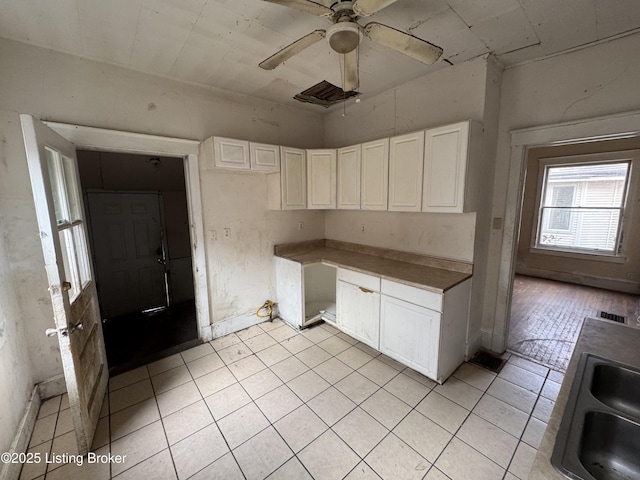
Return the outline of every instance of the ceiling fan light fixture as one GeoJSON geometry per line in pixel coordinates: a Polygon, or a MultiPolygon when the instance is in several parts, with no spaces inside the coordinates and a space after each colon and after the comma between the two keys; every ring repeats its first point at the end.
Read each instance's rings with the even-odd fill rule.
{"type": "Polygon", "coordinates": [[[333,50],[338,53],[345,54],[354,50],[359,44],[361,37],[361,33],[359,25],[354,22],[340,22],[333,25],[327,29],[327,37],[330,45],[333,50]]]}

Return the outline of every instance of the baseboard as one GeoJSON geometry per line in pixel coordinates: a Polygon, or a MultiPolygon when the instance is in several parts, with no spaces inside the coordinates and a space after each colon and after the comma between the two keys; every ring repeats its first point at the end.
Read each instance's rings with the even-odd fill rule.
{"type": "Polygon", "coordinates": [[[215,338],[221,337],[244,329],[263,322],[267,320],[267,319],[257,317],[254,312],[219,321],[211,325],[212,337],[215,338]]]}
{"type": "MultiPolygon", "coordinates": [[[[33,390],[22,419],[18,427],[16,435],[8,453],[23,453],[27,451],[30,439],[34,429],[35,424],[41,404],[41,398],[38,385],[36,385],[33,390]]],[[[22,464],[18,462],[16,463],[3,463],[0,472],[0,480],[18,480],[21,472],[22,464]]]]}
{"type": "Polygon", "coordinates": [[[56,396],[61,395],[67,391],[66,382],[63,374],[53,377],[38,384],[40,398],[44,400],[56,396]]]}
{"type": "Polygon", "coordinates": [[[603,277],[566,272],[561,272],[520,265],[516,265],[516,274],[541,278],[579,285],[605,289],[625,293],[636,294],[640,294],[640,284],[636,281],[603,277]]]}
{"type": "Polygon", "coordinates": [[[210,341],[214,338],[212,332],[212,328],[211,324],[206,326],[200,326],[199,329],[199,338],[203,343],[206,342],[210,341]]]}

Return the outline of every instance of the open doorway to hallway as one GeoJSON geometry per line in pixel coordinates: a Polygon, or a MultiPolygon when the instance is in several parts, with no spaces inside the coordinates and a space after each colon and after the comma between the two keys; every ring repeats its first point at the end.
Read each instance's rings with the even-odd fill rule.
{"type": "Polygon", "coordinates": [[[196,315],[188,214],[183,159],[177,158],[78,150],[78,163],[87,216],[108,361],[111,375],[119,373],[187,348],[199,343],[196,315]]]}

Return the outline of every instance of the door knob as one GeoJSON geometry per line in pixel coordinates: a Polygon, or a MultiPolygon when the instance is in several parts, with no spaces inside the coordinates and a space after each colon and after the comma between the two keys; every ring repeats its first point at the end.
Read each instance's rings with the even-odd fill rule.
{"type": "Polygon", "coordinates": [[[63,281],[62,284],[62,291],[64,291],[65,292],[70,290],[72,286],[70,282],[66,281],[63,281]]]}
{"type": "Polygon", "coordinates": [[[46,328],[45,334],[47,337],[51,337],[57,335],[58,331],[57,329],[53,328],[48,328],[47,330],[46,328]]]}
{"type": "Polygon", "coordinates": [[[57,335],[59,332],[63,336],[67,336],[77,330],[84,330],[83,323],[80,322],[76,324],[74,323],[69,323],[68,327],[60,329],[53,328],[49,328],[45,330],[45,334],[48,338],[57,335]]]}
{"type": "Polygon", "coordinates": [[[68,333],[70,334],[74,332],[76,330],[84,330],[83,323],[80,322],[75,324],[74,323],[70,323],[68,326],[68,333]]]}

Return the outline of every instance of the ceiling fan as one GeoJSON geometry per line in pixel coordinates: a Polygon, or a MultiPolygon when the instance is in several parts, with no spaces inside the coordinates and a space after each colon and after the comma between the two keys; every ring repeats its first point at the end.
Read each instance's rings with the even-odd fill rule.
{"type": "Polygon", "coordinates": [[[297,40],[279,51],[259,64],[264,70],[272,70],[290,58],[326,37],[331,48],[340,55],[343,86],[345,92],[358,89],[359,83],[357,48],[363,36],[415,59],[428,65],[434,63],[442,54],[442,49],[424,40],[388,26],[373,21],[361,27],[357,22],[358,18],[369,16],[392,4],[398,0],[338,0],[330,7],[308,0],[264,0],[269,2],[298,9],[305,12],[330,19],[333,23],[327,30],[318,29],[297,40]]]}

